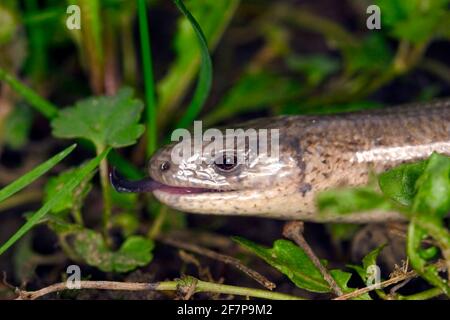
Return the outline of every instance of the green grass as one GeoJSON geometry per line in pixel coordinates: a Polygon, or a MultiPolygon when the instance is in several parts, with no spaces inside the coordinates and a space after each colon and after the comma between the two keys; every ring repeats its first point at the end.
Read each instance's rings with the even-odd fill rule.
{"type": "Polygon", "coordinates": [[[45,116],[46,118],[51,119],[55,117],[58,112],[58,108],[54,105],[39,95],[34,91],[25,85],[21,83],[18,79],[13,76],[5,71],[4,69],[0,68],[0,80],[4,81],[21,96],[30,103],[30,105],[45,116]]]}
{"type": "Polygon", "coordinates": [[[75,149],[76,145],[74,144],[59,153],[21,177],[17,179],[13,182],[7,186],[0,190],[0,202],[8,198],[21,190],[32,183],[41,176],[47,172],[62,160],[75,149]]]}
{"type": "Polygon", "coordinates": [[[37,212],[33,214],[23,226],[9,239],[0,248],[0,255],[2,254],[15,243],[24,235],[34,226],[56,205],[64,198],[69,194],[71,194],[76,187],[82,182],[84,178],[98,166],[101,160],[105,158],[110,149],[108,149],[98,156],[87,163],[83,168],[76,172],[73,177],[69,180],[65,186],[40,208],[37,212]]]}
{"type": "Polygon", "coordinates": [[[197,36],[198,42],[201,52],[201,63],[198,81],[194,93],[192,100],[188,106],[186,111],[183,116],[177,124],[177,128],[182,128],[189,127],[199,114],[209,95],[212,83],[212,62],[209,53],[207,41],[200,26],[181,0],[173,0],[181,12],[184,14],[191,24],[197,36]]]}
{"type": "Polygon", "coordinates": [[[153,74],[152,60],[148,21],[146,1],[144,0],[137,0],[138,4],[139,27],[143,70],[145,91],[145,119],[147,128],[147,132],[146,136],[147,140],[147,156],[152,155],[156,149],[157,145],[157,117],[155,89],[153,74]]]}

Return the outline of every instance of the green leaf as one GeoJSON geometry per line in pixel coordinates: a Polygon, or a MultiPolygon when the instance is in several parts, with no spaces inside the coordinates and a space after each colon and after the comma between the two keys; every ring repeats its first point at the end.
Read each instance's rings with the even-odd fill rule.
{"type": "Polygon", "coordinates": [[[417,181],[416,186],[417,193],[416,194],[412,206],[413,212],[423,215],[429,215],[441,219],[448,215],[450,211],[450,157],[434,153],[428,160],[424,171],[417,181]]]}
{"type": "Polygon", "coordinates": [[[369,266],[376,265],[376,261],[378,257],[381,252],[386,246],[386,244],[383,244],[370,252],[364,257],[362,261],[363,262],[363,266],[366,270],[369,266]]]}
{"type": "MultiPolygon", "coordinates": [[[[352,275],[351,273],[342,271],[340,270],[331,270],[330,273],[333,278],[336,282],[337,284],[342,290],[344,294],[352,292],[356,290],[356,289],[348,287],[348,283],[352,275]]],[[[351,299],[354,300],[371,300],[371,299],[368,293],[366,293],[351,299]]]]}
{"type": "Polygon", "coordinates": [[[367,281],[367,276],[368,276],[367,272],[369,267],[373,265],[376,265],[376,261],[380,253],[386,246],[386,244],[384,244],[369,252],[362,260],[363,264],[362,266],[354,265],[348,265],[356,271],[363,281],[367,281]]]}
{"type": "Polygon", "coordinates": [[[371,209],[395,209],[395,206],[388,201],[386,197],[391,199],[406,207],[412,207],[413,211],[417,213],[428,214],[441,218],[448,214],[450,210],[450,158],[446,156],[435,153],[427,160],[408,164],[403,164],[383,173],[379,177],[379,185],[384,195],[383,196],[367,188],[336,190],[338,191],[326,191],[318,196],[318,206],[321,211],[328,211],[340,213],[345,213],[371,209]]]}
{"type": "Polygon", "coordinates": [[[126,239],[118,251],[114,252],[109,249],[104,241],[103,237],[98,233],[92,230],[86,229],[75,234],[74,247],[75,251],[85,260],[87,264],[94,266],[105,272],[128,272],[133,270],[138,267],[147,265],[153,259],[152,252],[154,244],[151,240],[138,236],[132,236],[126,239]]]}
{"type": "MultiPolygon", "coordinates": [[[[172,115],[176,105],[180,102],[186,93],[198,69],[203,55],[207,59],[203,41],[200,38],[200,33],[194,30],[190,20],[184,17],[179,19],[176,33],[174,41],[174,48],[176,59],[171,65],[166,76],[159,82],[157,90],[159,99],[158,106],[160,112],[159,116],[163,123],[168,121],[172,115]],[[202,50],[195,44],[201,40],[202,50]]],[[[239,0],[190,0],[185,2],[192,16],[197,20],[204,34],[210,49],[214,48],[232,17],[239,3],[239,0]]],[[[187,119],[182,122],[187,123],[187,119]]],[[[204,63],[208,63],[206,59],[204,63]]]]}
{"type": "MultiPolygon", "coordinates": [[[[233,240],[245,248],[251,251],[284,274],[298,287],[312,292],[325,293],[330,292],[330,288],[328,284],[324,279],[320,271],[315,266],[306,254],[296,245],[290,241],[282,239],[274,242],[273,248],[264,247],[246,239],[239,237],[233,237],[233,240]]],[[[338,270],[331,270],[330,273],[337,283],[345,293],[350,292],[355,289],[348,288],[347,284],[352,274],[338,270]]]]}
{"type": "Polygon", "coordinates": [[[362,187],[360,188],[352,188],[332,190],[321,192],[316,199],[318,208],[321,214],[345,214],[375,210],[384,210],[388,211],[394,207],[389,200],[383,195],[375,191],[370,187],[362,187]]]}
{"type": "Polygon", "coordinates": [[[371,33],[366,37],[356,47],[349,47],[345,49],[346,67],[350,73],[360,73],[381,72],[389,68],[389,64],[387,62],[392,60],[392,54],[387,39],[378,33],[371,33]]]}
{"type": "Polygon", "coordinates": [[[63,219],[58,216],[54,215],[50,215],[46,216],[46,220],[47,225],[50,229],[56,233],[61,236],[64,236],[78,232],[83,230],[83,226],[79,225],[81,224],[70,223],[67,219],[63,219]]]}
{"type": "Polygon", "coordinates": [[[13,182],[7,186],[0,190],[0,202],[1,202],[27,186],[33,182],[52,168],[58,163],[62,160],[75,149],[76,145],[74,144],[62,151],[34,169],[13,182]]]}
{"type": "Polygon", "coordinates": [[[290,241],[282,239],[274,242],[273,248],[269,248],[265,247],[243,238],[239,237],[235,237],[232,239],[264,260],[269,264],[284,274],[298,287],[309,291],[322,293],[331,292],[328,284],[323,278],[320,272],[310,260],[306,254],[296,245],[290,241]]]}
{"type": "Polygon", "coordinates": [[[381,189],[385,195],[405,206],[410,206],[416,193],[415,186],[417,180],[423,172],[428,161],[422,161],[420,162],[400,165],[386,172],[382,173],[379,177],[379,184],[381,189]]]}
{"type": "Polygon", "coordinates": [[[33,118],[30,108],[24,105],[16,105],[11,114],[9,114],[5,125],[5,141],[10,148],[17,150],[24,147],[28,140],[28,136],[31,128],[33,118]]]}
{"type": "MultiPolygon", "coordinates": [[[[88,175],[84,181],[77,187],[73,193],[68,194],[57,204],[51,209],[51,213],[59,213],[73,208],[75,204],[82,203],[84,199],[88,194],[92,188],[92,184],[88,181],[93,177],[88,175]]],[[[74,168],[76,169],[67,170],[63,172],[57,176],[49,179],[44,188],[44,202],[46,202],[52,198],[54,194],[55,194],[64,188],[67,183],[81,168],[74,168]]]]}
{"type": "Polygon", "coordinates": [[[395,38],[407,40],[416,43],[420,43],[432,38],[438,37],[442,33],[448,32],[448,10],[449,0],[435,0],[431,1],[413,0],[404,1],[402,0],[377,0],[376,3],[381,8],[383,27],[386,27],[395,38]],[[443,28],[443,24],[447,26],[443,28]]]}
{"type": "MultiPolygon", "coordinates": [[[[0,255],[6,251],[10,247],[25,234],[37,223],[56,205],[68,194],[72,193],[74,189],[78,186],[89,173],[97,167],[102,159],[106,156],[110,149],[107,149],[95,158],[91,160],[70,179],[62,190],[57,193],[36,212],[9,240],[0,247],[0,255]]],[[[74,145],[68,149],[72,148],[73,150],[74,145]]]]}
{"type": "MultiPolygon", "coordinates": [[[[1,68],[0,69],[0,80],[5,82],[23,98],[29,103],[29,105],[35,109],[47,118],[52,119],[56,117],[59,111],[58,107],[43,98],[33,90],[22,83],[16,78],[1,68]]],[[[127,177],[137,179],[142,177],[141,172],[132,164],[124,159],[113,150],[110,154],[109,160],[127,177]]],[[[84,147],[88,148],[93,146],[88,145],[84,145],[84,147]]]]}
{"type": "Polygon", "coordinates": [[[123,88],[114,96],[92,97],[78,102],[72,107],[66,108],[59,112],[58,116],[52,121],[53,135],[60,138],[83,138],[91,141],[100,149],[109,146],[116,148],[122,147],[134,144],[144,131],[144,127],[138,123],[143,107],[142,102],[132,98],[132,90],[128,88],[123,88]]]}
{"type": "Polygon", "coordinates": [[[138,199],[138,194],[136,193],[120,193],[114,190],[112,190],[111,194],[113,203],[117,206],[123,209],[132,211],[136,211],[136,206],[138,199]]]}

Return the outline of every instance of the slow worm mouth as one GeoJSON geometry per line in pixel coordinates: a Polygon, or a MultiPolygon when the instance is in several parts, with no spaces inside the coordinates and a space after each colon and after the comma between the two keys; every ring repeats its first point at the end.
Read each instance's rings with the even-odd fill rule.
{"type": "Polygon", "coordinates": [[[204,188],[186,187],[179,187],[167,185],[161,183],[150,178],[146,178],[139,180],[135,180],[133,181],[127,180],[119,174],[115,168],[112,168],[109,175],[111,185],[112,185],[117,192],[126,193],[143,193],[157,191],[163,191],[172,194],[194,194],[212,192],[220,192],[219,190],[209,189],[204,188]]]}

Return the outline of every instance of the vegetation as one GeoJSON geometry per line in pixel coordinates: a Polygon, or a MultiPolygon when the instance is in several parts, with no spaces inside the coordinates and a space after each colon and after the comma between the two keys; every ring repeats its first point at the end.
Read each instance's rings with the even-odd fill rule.
{"type": "MultiPolygon", "coordinates": [[[[153,1],[96,0],[40,1],[3,0],[0,6],[0,156],[0,269],[6,271],[7,282],[20,287],[19,298],[32,299],[65,289],[66,266],[75,264],[82,267],[82,288],[120,290],[123,298],[133,298],[131,291],[151,291],[147,299],[172,298],[174,292],[187,299],[197,292],[199,297],[217,299],[226,294],[271,299],[425,299],[450,297],[449,277],[450,259],[450,235],[447,223],[450,206],[450,158],[436,153],[420,163],[404,164],[380,175],[372,184],[362,188],[326,191],[316,200],[322,214],[346,214],[366,210],[395,210],[404,215],[407,224],[402,268],[389,264],[376,283],[373,266],[384,264],[383,253],[393,247],[392,243],[374,243],[356,262],[348,248],[365,227],[338,224],[322,226],[291,223],[284,228],[285,240],[280,237],[280,222],[257,218],[198,217],[177,212],[158,203],[151,195],[117,194],[108,183],[108,162],[130,179],[145,176],[145,161],[166,141],[175,127],[189,127],[196,118],[211,126],[269,114],[323,114],[379,107],[400,102],[428,100],[449,95],[450,84],[448,60],[450,34],[448,0],[429,1],[375,0],[382,13],[382,30],[368,30],[365,23],[368,1],[348,1],[349,17],[334,4],[332,18],[318,13],[330,2],[317,1],[301,8],[284,1],[195,0],[153,1]],[[68,4],[77,4],[81,9],[81,30],[66,27],[68,4]],[[275,290],[275,284],[258,272],[274,277],[281,290],[275,290]],[[63,282],[59,285],[41,289],[42,285],[63,282]],[[308,235],[309,228],[318,231],[318,236],[308,235]],[[265,288],[255,289],[255,280],[265,288]]],[[[18,296],[7,284],[0,284],[0,298],[12,299],[18,296]]],[[[77,298],[77,292],[64,291],[66,297],[77,298]]],[[[105,298],[114,298],[106,291],[105,298]]]]}

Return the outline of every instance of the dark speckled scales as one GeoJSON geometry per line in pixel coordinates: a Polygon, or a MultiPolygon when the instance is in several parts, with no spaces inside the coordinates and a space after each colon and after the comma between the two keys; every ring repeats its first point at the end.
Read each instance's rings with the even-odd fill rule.
{"type": "MultiPolygon", "coordinates": [[[[284,137],[296,137],[299,143],[295,150],[299,155],[299,164],[305,167],[303,174],[303,184],[311,185],[315,191],[335,186],[346,185],[357,185],[366,183],[371,170],[378,172],[389,168],[403,162],[418,160],[428,155],[423,149],[432,144],[444,142],[450,143],[450,100],[445,100],[423,105],[408,105],[384,109],[328,116],[298,116],[288,117],[279,120],[284,122],[285,133],[284,137]],[[370,150],[382,150],[386,156],[379,156],[370,161],[370,150]],[[354,161],[357,157],[357,153],[365,154],[366,158],[362,162],[354,161]],[[401,154],[401,150],[395,149],[410,146],[408,154],[401,154]]],[[[450,147],[443,147],[442,153],[450,155],[450,147]]],[[[290,148],[294,147],[291,141],[290,148]]]]}

